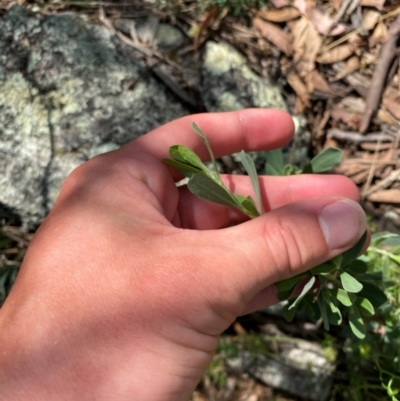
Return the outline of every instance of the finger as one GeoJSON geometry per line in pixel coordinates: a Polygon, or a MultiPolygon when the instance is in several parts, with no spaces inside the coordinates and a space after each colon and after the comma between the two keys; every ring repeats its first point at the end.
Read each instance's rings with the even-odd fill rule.
{"type": "Polygon", "coordinates": [[[206,135],[217,158],[221,156],[244,150],[260,150],[271,149],[283,146],[291,140],[294,129],[293,121],[289,114],[281,110],[269,109],[248,109],[238,111],[222,113],[210,113],[187,116],[160,127],[125,146],[128,151],[137,152],[147,152],[159,160],[165,157],[169,157],[168,149],[171,145],[180,144],[190,148],[204,160],[209,160],[209,154],[201,138],[191,128],[192,122],[196,123],[206,135]]]}
{"type": "Polygon", "coordinates": [[[329,196],[325,196],[292,203],[272,211],[258,218],[228,229],[215,231],[212,240],[224,254],[225,259],[229,262],[229,277],[230,283],[224,283],[225,287],[240,288],[243,309],[238,313],[243,313],[246,309],[246,305],[258,294],[263,290],[268,293],[268,287],[278,281],[294,276],[336,256],[355,244],[366,230],[365,214],[359,204],[351,200],[329,196]]]}
{"type": "MultiPolygon", "coordinates": [[[[359,191],[352,181],[344,176],[334,175],[299,175],[283,177],[260,176],[259,180],[262,193],[263,205],[266,212],[294,202],[322,195],[335,195],[345,197],[355,201],[359,201],[359,191]]],[[[208,229],[217,229],[249,220],[246,216],[236,209],[202,200],[193,195],[186,187],[181,187],[180,192],[178,211],[182,228],[197,229],[201,230],[208,229]]],[[[224,183],[233,193],[254,197],[254,191],[249,178],[245,176],[222,176],[224,183]]]]}

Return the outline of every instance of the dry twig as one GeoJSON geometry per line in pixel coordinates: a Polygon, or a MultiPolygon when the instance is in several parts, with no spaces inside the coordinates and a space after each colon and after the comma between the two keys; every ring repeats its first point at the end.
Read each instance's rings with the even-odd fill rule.
{"type": "Polygon", "coordinates": [[[400,17],[399,15],[389,30],[387,39],[382,47],[380,55],[380,63],[376,66],[366,101],[366,106],[360,124],[360,132],[365,133],[368,128],[372,117],[379,105],[387,75],[396,53],[397,43],[400,33],[400,17]]]}

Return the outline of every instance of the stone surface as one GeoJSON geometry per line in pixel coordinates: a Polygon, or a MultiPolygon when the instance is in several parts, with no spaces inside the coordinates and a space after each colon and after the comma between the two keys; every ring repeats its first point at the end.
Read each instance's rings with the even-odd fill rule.
{"type": "MultiPolygon", "coordinates": [[[[273,337],[270,341],[275,343],[275,352],[273,357],[263,355],[259,353],[252,353],[247,351],[241,352],[237,358],[228,359],[228,365],[233,369],[244,371],[269,386],[309,400],[320,401],[326,401],[330,394],[333,382],[332,375],[335,369],[334,361],[331,361],[319,344],[289,337],[280,337],[274,341],[273,337]]],[[[333,358],[337,357],[333,354],[333,358]]]]}
{"type": "MultiPolygon", "coordinates": [[[[250,107],[288,109],[278,86],[271,85],[263,78],[255,73],[250,69],[244,56],[228,44],[209,41],[206,44],[204,53],[201,78],[202,82],[201,96],[208,111],[226,111],[237,110],[250,107]]],[[[306,128],[307,124],[303,116],[293,116],[296,130],[293,141],[284,150],[285,162],[301,168],[309,162],[309,154],[311,135],[306,128]]],[[[263,152],[251,152],[250,154],[254,160],[258,171],[263,175],[264,171],[265,157],[263,152]]],[[[233,155],[235,162],[239,163],[239,154],[233,155]]],[[[264,135],[268,135],[267,127],[264,135]]]]}
{"type": "Polygon", "coordinates": [[[188,112],[166,88],[146,73],[143,63],[133,57],[131,49],[127,48],[104,27],[87,23],[84,19],[65,15],[52,15],[41,17],[29,15],[21,7],[13,7],[0,21],[0,170],[0,215],[19,216],[26,226],[33,226],[39,223],[53,205],[63,180],[72,169],[93,155],[115,148],[169,121],[184,115],[188,112]]]}
{"type": "Polygon", "coordinates": [[[206,43],[202,68],[202,97],[205,105],[208,111],[225,111],[236,110],[251,107],[255,107],[278,108],[286,111],[287,107],[278,87],[268,84],[263,78],[253,72],[249,67],[244,56],[231,46],[225,43],[218,43],[210,41],[206,43]]]}
{"type": "MultiPolygon", "coordinates": [[[[204,109],[203,105],[197,106],[197,102],[191,102],[179,95],[179,82],[174,80],[174,68],[166,69],[170,85],[156,73],[154,66],[152,71],[132,48],[126,45],[104,26],[90,24],[85,18],[68,15],[28,15],[24,9],[14,6],[0,20],[0,167],[4,173],[0,177],[0,216],[12,216],[21,219],[25,226],[33,227],[41,222],[53,205],[65,178],[75,167],[97,154],[115,149],[162,124],[189,113],[188,106],[192,111],[204,109]]],[[[287,109],[280,90],[252,71],[247,64],[245,57],[229,45],[210,41],[205,45],[203,57],[186,53],[180,61],[184,78],[194,76],[191,87],[208,111],[223,111],[254,107],[269,107],[287,109]]],[[[179,29],[157,21],[153,43],[154,50],[169,52],[185,46],[187,39],[179,29]]],[[[301,149],[290,160],[296,164],[296,160],[305,160],[306,143],[296,135],[301,149]]],[[[122,20],[118,29],[129,34],[132,21],[122,20]]],[[[253,155],[261,173],[265,161],[261,152],[253,155]]]]}

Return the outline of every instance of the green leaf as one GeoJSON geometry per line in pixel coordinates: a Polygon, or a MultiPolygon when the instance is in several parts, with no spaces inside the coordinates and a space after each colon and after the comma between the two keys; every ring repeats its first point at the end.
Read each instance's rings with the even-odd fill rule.
{"type": "Polygon", "coordinates": [[[375,313],[374,307],[373,306],[371,302],[366,298],[357,297],[356,304],[357,305],[361,313],[362,314],[369,317],[374,315],[375,313]]]}
{"type": "Polygon", "coordinates": [[[336,305],[334,303],[330,294],[330,290],[323,290],[322,293],[322,297],[328,307],[324,308],[326,309],[326,314],[330,324],[336,325],[340,325],[342,321],[342,316],[340,311],[336,305]]]}
{"type": "Polygon", "coordinates": [[[290,298],[292,295],[295,289],[295,287],[291,288],[292,289],[279,291],[278,290],[277,297],[279,301],[284,301],[290,298]]]}
{"type": "Polygon", "coordinates": [[[297,171],[296,170],[294,166],[290,165],[285,165],[283,170],[283,174],[284,176],[288,176],[291,175],[296,174],[297,171]]]}
{"type": "Polygon", "coordinates": [[[264,214],[264,212],[263,208],[260,188],[258,176],[256,168],[253,159],[246,153],[242,150],[240,154],[240,159],[245,169],[251,180],[252,185],[259,205],[259,212],[260,214],[264,214]]]}
{"type": "Polygon", "coordinates": [[[395,255],[392,253],[388,253],[388,257],[394,262],[398,265],[400,265],[400,256],[395,255]]]}
{"type": "Polygon", "coordinates": [[[327,262],[325,262],[311,269],[311,273],[313,274],[326,275],[332,273],[337,268],[334,264],[327,262]]]}
{"type": "Polygon", "coordinates": [[[265,174],[269,175],[280,176],[284,175],[284,165],[282,149],[274,149],[276,150],[271,150],[264,153],[266,159],[265,170],[265,174]]]}
{"type": "Polygon", "coordinates": [[[313,303],[313,299],[310,300],[306,297],[304,297],[303,300],[303,305],[307,315],[310,319],[315,321],[319,319],[321,317],[321,313],[319,309],[317,304],[314,301],[313,303]]]}
{"type": "Polygon", "coordinates": [[[356,259],[360,253],[363,248],[367,238],[367,233],[366,231],[363,235],[355,245],[351,248],[342,254],[343,257],[341,265],[343,267],[348,265],[356,259]]]}
{"type": "Polygon", "coordinates": [[[327,314],[328,319],[330,324],[335,325],[340,325],[342,322],[342,315],[340,311],[332,301],[327,305],[330,307],[326,308],[327,314]]]}
{"type": "Polygon", "coordinates": [[[339,149],[331,147],[328,147],[321,152],[311,160],[309,164],[303,169],[303,173],[319,173],[324,172],[330,170],[341,162],[343,156],[343,152],[339,149]]]}
{"type": "Polygon", "coordinates": [[[290,302],[284,306],[282,310],[283,317],[289,322],[291,322],[293,319],[296,312],[297,307],[295,305],[293,308],[293,302],[290,302]]]}
{"type": "Polygon", "coordinates": [[[379,288],[373,284],[369,283],[370,282],[361,281],[361,282],[363,286],[362,290],[357,294],[360,297],[366,298],[370,301],[374,308],[378,308],[387,301],[387,298],[384,292],[379,288]]]}
{"type": "Polygon", "coordinates": [[[371,239],[371,243],[377,246],[378,245],[396,246],[400,245],[400,235],[389,232],[380,232],[372,234],[371,239]]]}
{"type": "Polygon", "coordinates": [[[362,318],[358,309],[354,304],[353,306],[349,312],[349,321],[350,327],[354,335],[360,339],[366,338],[365,337],[366,332],[365,327],[362,318]]]}
{"type": "Polygon", "coordinates": [[[324,329],[328,332],[330,327],[326,304],[322,297],[321,293],[320,296],[318,298],[317,302],[321,315],[324,325],[324,329]]]}
{"type": "Polygon", "coordinates": [[[339,288],[335,290],[335,295],[337,300],[345,306],[348,307],[352,306],[353,302],[350,295],[349,296],[348,292],[342,289],[339,288]]]}
{"type": "Polygon", "coordinates": [[[204,165],[199,157],[190,149],[184,146],[180,145],[174,145],[169,148],[169,152],[172,158],[177,162],[186,163],[195,168],[201,171],[210,171],[204,165]]]}
{"type": "Polygon", "coordinates": [[[337,269],[339,269],[341,266],[343,258],[343,254],[340,254],[330,260],[330,262],[334,264],[337,269]]]}
{"type": "Polygon", "coordinates": [[[173,167],[177,170],[183,175],[190,178],[194,175],[192,174],[197,174],[202,173],[202,171],[194,167],[187,164],[170,159],[165,158],[161,160],[165,163],[173,167]]]}
{"type": "Polygon", "coordinates": [[[235,198],[245,211],[246,214],[253,218],[257,217],[260,215],[257,209],[253,200],[250,196],[246,197],[245,197],[241,195],[234,194],[233,197],[235,198]]]}
{"type": "Polygon", "coordinates": [[[363,285],[347,272],[342,272],[340,275],[341,282],[345,291],[352,293],[357,293],[361,291],[363,287],[363,285]]]}
{"type": "Polygon", "coordinates": [[[193,194],[202,199],[210,201],[215,203],[229,206],[238,207],[238,204],[231,194],[227,189],[218,184],[214,180],[207,176],[202,174],[194,174],[189,180],[188,185],[187,183],[189,189],[193,194]]]}
{"type": "Polygon", "coordinates": [[[297,284],[305,277],[309,274],[307,273],[303,273],[301,274],[296,276],[288,279],[277,282],[275,285],[277,287],[278,291],[286,291],[294,289],[297,284]]]}
{"type": "Polygon", "coordinates": [[[356,274],[362,274],[367,272],[368,268],[368,267],[366,263],[362,261],[357,259],[352,262],[347,266],[346,265],[346,269],[349,273],[356,274]]]}
{"type": "Polygon", "coordinates": [[[195,122],[192,122],[192,129],[200,136],[204,143],[210,155],[211,161],[212,161],[215,173],[217,177],[221,184],[222,182],[219,175],[218,169],[214,155],[213,151],[207,137],[206,136],[197,125],[195,122]]]}
{"type": "Polygon", "coordinates": [[[315,276],[312,276],[310,279],[304,286],[301,293],[300,294],[293,303],[290,307],[291,308],[293,308],[297,306],[305,295],[311,290],[316,280],[315,276]]]}

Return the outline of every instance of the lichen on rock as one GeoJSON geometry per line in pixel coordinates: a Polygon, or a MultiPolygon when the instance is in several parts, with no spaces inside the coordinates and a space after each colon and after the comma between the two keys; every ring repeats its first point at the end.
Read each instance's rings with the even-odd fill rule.
{"type": "Polygon", "coordinates": [[[132,140],[164,123],[187,114],[187,110],[163,86],[147,73],[143,63],[105,27],[88,23],[84,18],[67,15],[54,15],[42,16],[30,15],[23,7],[13,6],[0,20],[0,149],[0,166],[2,173],[0,180],[0,214],[7,215],[11,211],[21,219],[26,226],[34,226],[40,223],[54,203],[63,180],[72,169],[102,149],[102,145],[110,143],[119,146],[132,140]]]}

